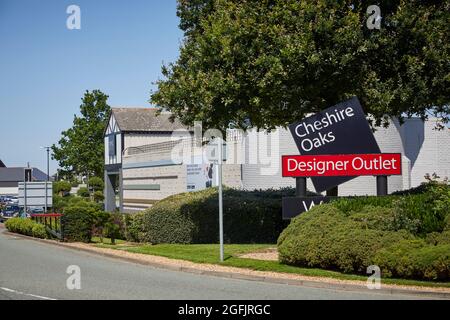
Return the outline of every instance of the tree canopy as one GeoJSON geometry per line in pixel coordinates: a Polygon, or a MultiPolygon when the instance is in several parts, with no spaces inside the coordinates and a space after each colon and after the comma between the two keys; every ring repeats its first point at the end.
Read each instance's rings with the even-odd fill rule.
{"type": "Polygon", "coordinates": [[[449,27],[450,1],[398,0],[377,1],[382,17],[380,29],[368,29],[366,22],[370,15],[366,10],[374,1],[338,0],[241,0],[179,0],[178,7],[181,28],[185,34],[178,61],[162,67],[163,78],[157,82],[157,90],[152,93],[149,101],[173,112],[185,125],[192,125],[194,121],[202,121],[204,128],[224,129],[232,125],[241,128],[253,127],[270,129],[297,121],[309,113],[316,112],[356,95],[361,102],[366,113],[372,114],[378,125],[391,116],[401,117],[416,115],[426,118],[430,113],[448,122],[450,94],[449,27]]]}
{"type": "Polygon", "coordinates": [[[102,176],[104,163],[104,133],[110,114],[111,109],[107,102],[108,96],[97,89],[91,92],[87,91],[82,99],[82,103],[80,107],[80,116],[74,115],[73,126],[67,130],[62,132],[62,136],[58,144],[52,146],[53,158],[57,160],[61,168],[66,172],[70,172],[77,175],[92,176],[102,176]]]}

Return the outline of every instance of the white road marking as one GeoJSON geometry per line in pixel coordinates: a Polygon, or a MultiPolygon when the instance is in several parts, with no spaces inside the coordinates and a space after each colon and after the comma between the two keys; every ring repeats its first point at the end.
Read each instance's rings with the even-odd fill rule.
{"type": "Polygon", "coordinates": [[[58,300],[56,299],[47,297],[31,294],[29,294],[22,292],[7,288],[3,287],[0,287],[0,289],[7,292],[14,293],[19,295],[23,295],[32,297],[44,300],[58,300]]]}

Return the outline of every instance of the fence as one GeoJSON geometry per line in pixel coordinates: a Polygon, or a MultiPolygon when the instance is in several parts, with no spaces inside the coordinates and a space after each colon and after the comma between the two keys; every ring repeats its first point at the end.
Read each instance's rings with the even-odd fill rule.
{"type": "Polygon", "coordinates": [[[61,221],[62,214],[59,214],[56,213],[52,214],[32,214],[31,217],[35,222],[42,224],[46,227],[47,231],[58,239],[63,240],[63,230],[62,226],[61,221]]]}

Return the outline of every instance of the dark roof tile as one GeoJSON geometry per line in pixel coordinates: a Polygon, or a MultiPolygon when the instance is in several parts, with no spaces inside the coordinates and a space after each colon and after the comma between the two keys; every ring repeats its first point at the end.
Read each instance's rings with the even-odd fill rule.
{"type": "Polygon", "coordinates": [[[171,132],[180,129],[188,129],[186,126],[182,125],[180,121],[176,119],[172,122],[170,118],[172,114],[167,112],[163,112],[157,115],[158,108],[112,108],[112,113],[116,120],[121,131],[136,132],[171,132]]]}

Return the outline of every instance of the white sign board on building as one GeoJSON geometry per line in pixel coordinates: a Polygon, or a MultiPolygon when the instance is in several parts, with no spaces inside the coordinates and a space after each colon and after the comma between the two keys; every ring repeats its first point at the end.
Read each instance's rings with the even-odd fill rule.
{"type": "MultiPolygon", "coordinates": [[[[52,182],[26,182],[26,201],[27,207],[40,207],[45,208],[45,204],[46,184],[47,186],[47,207],[52,207],[53,193],[53,187],[52,182]]],[[[18,196],[19,200],[19,206],[25,206],[25,191],[24,182],[19,182],[19,192],[18,196]]]]}
{"type": "Polygon", "coordinates": [[[216,174],[216,166],[212,164],[208,163],[203,163],[199,164],[190,164],[186,165],[187,175],[187,191],[195,191],[202,190],[209,187],[215,186],[217,185],[216,174]]]}

